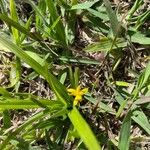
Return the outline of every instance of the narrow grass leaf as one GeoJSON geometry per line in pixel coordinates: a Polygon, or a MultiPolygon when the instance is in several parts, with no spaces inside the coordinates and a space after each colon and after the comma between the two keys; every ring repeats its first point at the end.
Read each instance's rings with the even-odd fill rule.
{"type": "Polygon", "coordinates": [[[150,15],[150,10],[148,10],[142,14],[138,19],[135,26],[136,30],[138,30],[145,22],[145,21],[149,19],[150,15]]]}
{"type": "Polygon", "coordinates": [[[17,22],[13,20],[6,15],[4,14],[0,14],[0,19],[7,23],[8,25],[12,26],[21,32],[27,35],[33,39],[37,41],[41,41],[41,36],[39,34],[30,32],[31,31],[22,26],[17,22]]]}
{"type": "Polygon", "coordinates": [[[130,83],[123,81],[117,81],[114,83],[118,86],[121,86],[126,87],[130,86],[130,83]]]}
{"type": "Polygon", "coordinates": [[[71,121],[74,126],[75,130],[76,129],[84,143],[88,149],[89,150],[101,150],[101,148],[97,140],[89,126],[83,118],[79,112],[76,108],[75,106],[68,114],[69,117],[71,121]]]}
{"type": "Polygon", "coordinates": [[[127,104],[127,100],[124,100],[121,104],[116,114],[116,118],[118,118],[123,111],[125,107],[127,104]]]}
{"type": "Polygon", "coordinates": [[[46,116],[50,113],[48,110],[43,110],[45,111],[42,111],[38,113],[31,117],[20,126],[13,132],[10,133],[12,134],[8,134],[8,135],[4,141],[0,144],[0,150],[6,149],[5,148],[8,144],[8,142],[12,139],[18,134],[22,131],[27,127],[33,123],[35,121],[39,120],[39,118],[46,116]]]}
{"type": "Polygon", "coordinates": [[[150,103],[150,96],[141,96],[140,99],[139,99],[134,102],[134,104],[139,105],[147,103],[150,103]]]}
{"type": "Polygon", "coordinates": [[[119,150],[128,150],[129,149],[130,137],[131,119],[132,112],[130,110],[127,115],[125,117],[122,124],[120,132],[119,141],[119,145],[118,146],[119,150]]]}
{"type": "Polygon", "coordinates": [[[134,111],[133,114],[132,119],[140,126],[150,135],[150,124],[146,115],[141,111],[134,111]]]}
{"type": "MultiPolygon", "coordinates": [[[[16,8],[15,1],[14,0],[10,0],[10,13],[11,17],[14,21],[18,22],[18,17],[16,8]]],[[[14,38],[15,42],[19,44],[20,42],[20,40],[19,31],[13,27],[11,27],[13,35],[13,40],[14,38]]]]}
{"type": "Polygon", "coordinates": [[[99,65],[100,63],[101,62],[91,59],[77,58],[68,57],[62,56],[63,57],[59,57],[58,59],[66,63],[73,63],[86,64],[99,65]]]}
{"type": "MultiPolygon", "coordinates": [[[[25,24],[24,27],[25,28],[29,31],[30,30],[31,20],[32,22],[32,17],[31,15],[25,24]]],[[[27,34],[21,33],[20,34],[20,43],[22,43],[25,39],[27,36],[27,34]]]]}
{"type": "Polygon", "coordinates": [[[94,2],[86,2],[75,5],[74,4],[71,8],[71,10],[78,9],[88,9],[89,8],[97,2],[99,1],[97,0],[92,1],[94,2]]]}
{"type": "Polygon", "coordinates": [[[115,114],[115,110],[112,109],[114,108],[112,108],[108,105],[103,102],[103,100],[97,100],[94,98],[89,94],[90,95],[86,94],[84,97],[84,98],[92,103],[99,108],[100,108],[99,111],[111,113],[109,114],[115,114]]]}
{"type": "Polygon", "coordinates": [[[44,67],[45,63],[45,60],[40,57],[37,53],[30,51],[25,51],[25,53],[26,53],[31,57],[38,63],[42,66],[44,67]]]}
{"type": "Polygon", "coordinates": [[[75,67],[74,76],[75,83],[75,87],[77,87],[79,84],[79,68],[77,67],[75,67]]]}
{"type": "Polygon", "coordinates": [[[130,19],[133,15],[136,10],[137,11],[138,8],[143,4],[143,0],[136,0],[134,3],[134,4],[130,10],[129,9],[128,16],[125,18],[130,19]]]}
{"type": "Polygon", "coordinates": [[[65,106],[67,105],[66,100],[69,104],[70,101],[70,98],[65,87],[49,72],[48,71],[48,66],[46,66],[48,64],[45,64],[45,66],[44,67],[40,65],[37,61],[32,58],[20,48],[13,43],[9,40],[6,38],[2,36],[0,36],[0,43],[7,47],[8,48],[14,53],[21,59],[32,67],[35,71],[41,75],[47,80],[51,87],[54,91],[59,101],[60,100],[65,106]]]}
{"type": "Polygon", "coordinates": [[[144,84],[149,83],[147,82],[150,76],[150,62],[149,62],[146,67],[145,69],[140,76],[138,80],[137,87],[137,89],[141,89],[146,85],[144,84]]]}
{"type": "Polygon", "coordinates": [[[4,97],[12,97],[12,96],[5,88],[1,87],[0,88],[0,95],[2,95],[4,97]]]}
{"type": "Polygon", "coordinates": [[[22,0],[24,1],[32,6],[32,7],[35,11],[39,17],[41,17],[42,20],[44,24],[48,26],[48,25],[47,21],[46,21],[44,16],[41,11],[35,4],[33,4],[35,3],[30,0],[22,0]]]}
{"type": "Polygon", "coordinates": [[[107,14],[97,11],[91,8],[86,9],[92,14],[97,17],[105,21],[108,21],[109,19],[107,14]]]}
{"type": "MultiPolygon", "coordinates": [[[[66,36],[65,31],[65,29],[61,20],[59,20],[59,21],[55,27],[57,29],[55,30],[58,41],[60,41],[63,46],[67,46],[66,36]]],[[[56,9],[53,1],[51,0],[46,0],[46,5],[47,3],[48,10],[50,14],[50,19],[51,17],[52,25],[59,17],[59,16],[56,9]]]]}
{"type": "Polygon", "coordinates": [[[114,38],[116,36],[119,30],[118,31],[119,26],[119,22],[115,13],[111,7],[110,1],[108,0],[103,0],[103,1],[105,5],[108,16],[110,20],[112,32],[113,32],[114,38]]]}
{"type": "Polygon", "coordinates": [[[72,88],[76,88],[75,83],[75,81],[73,71],[71,65],[69,68],[69,77],[71,85],[72,88]]]}
{"type": "Polygon", "coordinates": [[[102,38],[100,41],[100,42],[95,43],[88,46],[84,49],[85,51],[92,52],[104,51],[108,51],[122,47],[125,47],[127,44],[127,42],[122,39],[118,38],[115,43],[116,44],[113,44],[113,40],[109,38],[102,38]]]}
{"type": "Polygon", "coordinates": [[[9,111],[7,109],[3,111],[3,128],[5,128],[6,129],[11,127],[11,119],[9,111]]]}
{"type": "Polygon", "coordinates": [[[42,108],[46,107],[45,106],[49,108],[53,108],[54,107],[60,109],[58,108],[62,108],[62,104],[61,103],[57,101],[47,100],[44,99],[35,101],[31,99],[25,100],[20,100],[20,99],[18,100],[14,98],[7,98],[7,100],[0,101],[0,111],[13,109],[31,109],[44,107],[42,108]]]}
{"type": "Polygon", "coordinates": [[[134,33],[131,37],[131,41],[134,43],[136,43],[144,45],[150,45],[150,38],[145,36],[139,32],[134,33]]]}

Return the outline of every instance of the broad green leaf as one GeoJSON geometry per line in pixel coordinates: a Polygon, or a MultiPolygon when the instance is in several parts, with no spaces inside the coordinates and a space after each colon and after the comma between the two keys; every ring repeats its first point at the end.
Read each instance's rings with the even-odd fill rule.
{"type": "Polygon", "coordinates": [[[88,9],[89,8],[97,2],[99,1],[97,0],[92,1],[94,2],[86,2],[75,5],[74,4],[71,8],[71,10],[78,9],[88,9]]]}
{"type": "Polygon", "coordinates": [[[35,69],[40,75],[44,76],[44,71],[45,71],[42,66],[33,59],[26,53],[20,48],[9,40],[8,40],[7,36],[0,36],[0,43],[6,47],[14,53],[25,62],[35,69]]]}
{"type": "Polygon", "coordinates": [[[40,122],[36,124],[36,129],[41,129],[46,128],[44,129],[48,128],[46,129],[55,128],[56,130],[56,127],[62,127],[63,123],[63,121],[59,119],[55,118],[50,119],[44,120],[44,122],[40,122]]]}
{"type": "Polygon", "coordinates": [[[85,51],[92,52],[104,51],[108,51],[122,47],[125,47],[127,45],[127,41],[126,43],[123,39],[117,39],[114,45],[113,42],[113,40],[112,39],[106,38],[102,38],[100,41],[100,42],[95,43],[88,46],[84,49],[85,51]],[[113,48],[112,46],[113,45],[113,48]]]}
{"type": "Polygon", "coordinates": [[[75,130],[76,129],[84,143],[88,149],[89,150],[101,150],[101,148],[97,140],[89,126],[83,118],[79,112],[76,108],[75,106],[68,114],[69,117],[71,121],[74,126],[75,130]]]}
{"type": "Polygon", "coordinates": [[[132,113],[130,110],[125,117],[122,124],[120,132],[119,141],[119,145],[118,146],[119,150],[129,150],[130,137],[131,125],[131,117],[132,113]]]}
{"type": "Polygon", "coordinates": [[[132,117],[133,120],[139,125],[150,135],[150,124],[146,115],[141,111],[134,111],[132,117]]]}
{"type": "Polygon", "coordinates": [[[77,88],[77,87],[79,84],[79,68],[77,67],[75,67],[75,71],[73,73],[73,70],[70,66],[69,68],[69,77],[72,89],[73,88],[77,88]]]}

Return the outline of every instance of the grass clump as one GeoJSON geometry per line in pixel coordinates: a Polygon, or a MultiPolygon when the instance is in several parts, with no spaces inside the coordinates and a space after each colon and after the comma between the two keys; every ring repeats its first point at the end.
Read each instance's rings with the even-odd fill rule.
{"type": "Polygon", "coordinates": [[[147,148],[150,141],[149,137],[150,133],[149,110],[149,88],[150,66],[149,59],[150,31],[148,26],[150,13],[148,7],[150,3],[139,0],[128,2],[121,1],[120,3],[107,0],[101,2],[97,0],[84,2],[75,0],[68,1],[62,0],[55,1],[49,0],[41,0],[37,1],[29,0],[19,1],[9,0],[11,1],[0,0],[0,55],[0,85],[0,128],[0,149],[61,149],[84,149],[95,150],[106,149],[110,150],[115,149],[126,150],[130,149],[147,148]]]}

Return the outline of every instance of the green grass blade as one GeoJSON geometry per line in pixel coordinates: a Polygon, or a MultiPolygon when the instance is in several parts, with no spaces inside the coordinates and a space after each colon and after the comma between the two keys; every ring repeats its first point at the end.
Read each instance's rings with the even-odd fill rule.
{"type": "Polygon", "coordinates": [[[0,95],[2,95],[4,97],[12,97],[12,96],[7,90],[2,87],[0,87],[0,95]]]}
{"type": "Polygon", "coordinates": [[[68,115],[71,121],[74,126],[74,127],[78,132],[81,138],[88,149],[89,150],[101,150],[101,149],[100,145],[99,145],[97,140],[90,128],[89,126],[83,118],[79,112],[76,108],[75,106],[70,112],[69,114],[68,112],[68,115]]]}
{"type": "Polygon", "coordinates": [[[14,53],[25,62],[27,63],[34,68],[37,72],[43,76],[44,76],[44,72],[42,66],[33,59],[21,49],[9,40],[8,41],[8,37],[4,37],[0,36],[0,41],[2,45],[3,45],[9,49],[14,53]]]}
{"type": "Polygon", "coordinates": [[[128,43],[121,38],[116,39],[115,43],[114,45],[114,41],[112,39],[108,38],[105,38],[105,37],[101,39],[100,42],[95,43],[88,46],[83,50],[90,52],[106,51],[114,50],[121,47],[125,47],[127,44],[128,43]]]}
{"type": "Polygon", "coordinates": [[[108,16],[110,20],[112,32],[113,32],[114,38],[116,36],[119,30],[118,31],[119,26],[119,22],[115,13],[111,7],[111,5],[109,1],[110,0],[103,0],[103,1],[105,5],[108,16]]]}
{"type": "Polygon", "coordinates": [[[80,75],[79,68],[77,67],[75,67],[74,76],[75,83],[75,87],[77,87],[79,84],[79,73],[80,75]]]}
{"type": "Polygon", "coordinates": [[[134,43],[136,43],[144,45],[150,45],[150,38],[145,36],[145,35],[139,32],[137,32],[132,35],[131,36],[131,41],[134,43]]]}
{"type": "Polygon", "coordinates": [[[138,30],[145,22],[147,20],[150,18],[150,10],[148,10],[142,14],[138,19],[135,26],[135,29],[138,30]]]}
{"type": "Polygon", "coordinates": [[[134,3],[134,4],[128,13],[128,16],[126,17],[128,21],[131,17],[132,17],[135,11],[137,11],[138,8],[143,4],[143,0],[136,0],[134,3]]]}
{"type": "Polygon", "coordinates": [[[12,134],[9,134],[6,138],[0,145],[0,150],[6,149],[5,148],[10,140],[12,139],[18,134],[22,131],[27,127],[33,123],[34,121],[39,120],[39,118],[43,117],[49,114],[50,112],[46,110],[41,112],[40,112],[30,118],[20,126],[13,132],[10,133],[12,134]]]}
{"type": "Polygon", "coordinates": [[[136,87],[135,91],[138,90],[137,91],[142,89],[147,83],[150,83],[148,82],[147,82],[150,76],[150,62],[149,62],[146,67],[145,69],[140,76],[137,83],[137,88],[136,87]]]}
{"type": "MultiPolygon", "coordinates": [[[[16,8],[15,1],[14,0],[10,0],[10,13],[11,17],[14,21],[18,22],[18,17],[16,8]]],[[[13,27],[11,27],[13,35],[13,39],[14,39],[16,43],[20,43],[20,40],[19,31],[13,27]]]]}
{"type": "Polygon", "coordinates": [[[99,65],[100,63],[100,62],[92,59],[80,58],[76,58],[61,56],[63,57],[59,57],[58,60],[60,60],[66,63],[80,63],[78,64],[82,63],[80,64],[86,64],[99,65]]]}
{"type": "Polygon", "coordinates": [[[132,119],[139,125],[150,135],[150,124],[147,117],[146,116],[142,111],[134,111],[133,114],[132,119]]]}
{"type": "Polygon", "coordinates": [[[35,11],[37,15],[41,18],[44,24],[48,26],[48,25],[47,21],[46,21],[44,16],[41,11],[35,4],[33,4],[35,3],[30,0],[22,0],[24,1],[32,6],[32,7],[35,11]]]}
{"type": "Polygon", "coordinates": [[[86,0],[86,2],[74,5],[71,7],[71,10],[78,9],[88,9],[89,8],[97,2],[99,1],[97,0],[92,1],[94,2],[87,2],[86,0]]]}
{"type": "Polygon", "coordinates": [[[132,114],[130,110],[127,115],[125,117],[122,124],[120,134],[119,141],[119,145],[118,146],[119,150],[128,150],[129,148],[130,139],[130,135],[131,121],[131,116],[132,114]]]}
{"type": "MultiPolygon", "coordinates": [[[[28,31],[30,30],[31,20],[32,22],[32,17],[31,15],[24,26],[28,31]]],[[[27,35],[28,34],[20,33],[21,34],[20,39],[21,44],[25,39],[27,35]]]]}
{"type": "MultiPolygon", "coordinates": [[[[62,46],[67,46],[66,36],[65,31],[65,29],[61,20],[59,20],[59,21],[55,27],[56,29],[56,34],[58,41],[59,41],[64,45],[62,46]]],[[[56,9],[53,1],[51,0],[46,0],[46,4],[47,4],[51,19],[52,23],[53,24],[59,17],[59,16],[56,9]]]]}
{"type": "Polygon", "coordinates": [[[20,48],[13,43],[5,37],[4,36],[0,36],[0,43],[9,49],[14,53],[21,59],[28,64],[38,73],[46,79],[55,93],[58,99],[59,100],[63,103],[64,103],[65,107],[67,105],[66,101],[67,101],[69,105],[70,102],[70,98],[65,87],[49,72],[48,71],[48,66],[46,66],[46,62],[44,67],[40,65],[37,61],[32,58],[25,52],[20,48]]]}
{"type": "Polygon", "coordinates": [[[69,67],[69,78],[71,85],[72,88],[76,88],[75,83],[73,71],[72,67],[69,67]]]}
{"type": "Polygon", "coordinates": [[[39,100],[34,100],[30,99],[26,100],[18,100],[14,98],[9,98],[6,100],[0,101],[0,111],[2,111],[8,109],[8,110],[11,109],[31,109],[44,107],[49,108],[54,108],[52,107],[58,108],[62,108],[62,103],[61,103],[57,101],[47,100],[43,99],[39,100]]]}
{"type": "Polygon", "coordinates": [[[10,114],[8,110],[4,110],[3,113],[3,128],[5,128],[6,129],[11,127],[11,119],[10,114]]]}
{"type": "Polygon", "coordinates": [[[17,22],[13,20],[6,15],[4,14],[0,14],[0,19],[7,23],[8,25],[12,26],[21,32],[27,35],[33,39],[37,41],[41,41],[41,36],[38,34],[37,33],[35,34],[31,32],[29,32],[31,31],[22,26],[17,22]]]}

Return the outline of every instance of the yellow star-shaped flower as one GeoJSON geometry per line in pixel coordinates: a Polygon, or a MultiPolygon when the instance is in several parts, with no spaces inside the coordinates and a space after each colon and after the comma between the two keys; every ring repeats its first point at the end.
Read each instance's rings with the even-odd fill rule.
{"type": "Polygon", "coordinates": [[[73,89],[71,88],[67,90],[69,93],[69,95],[71,95],[75,97],[73,104],[74,106],[78,104],[78,102],[81,102],[82,100],[82,96],[88,92],[88,88],[83,88],[82,91],[79,85],[76,89],[73,89]]]}

